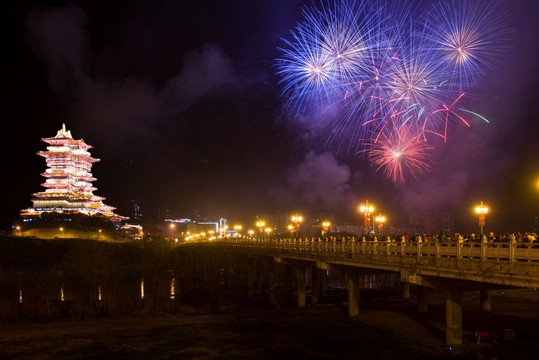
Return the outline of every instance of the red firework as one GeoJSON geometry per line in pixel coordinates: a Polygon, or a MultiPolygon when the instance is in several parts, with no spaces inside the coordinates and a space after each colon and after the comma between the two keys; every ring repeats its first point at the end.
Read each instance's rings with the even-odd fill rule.
{"type": "Polygon", "coordinates": [[[429,170],[431,161],[430,152],[433,148],[422,135],[413,136],[406,128],[402,127],[400,129],[394,128],[388,133],[380,133],[378,137],[374,138],[370,141],[368,153],[371,166],[375,166],[377,172],[382,168],[385,175],[394,182],[405,183],[405,175],[409,174],[417,179],[417,176],[429,170]]]}

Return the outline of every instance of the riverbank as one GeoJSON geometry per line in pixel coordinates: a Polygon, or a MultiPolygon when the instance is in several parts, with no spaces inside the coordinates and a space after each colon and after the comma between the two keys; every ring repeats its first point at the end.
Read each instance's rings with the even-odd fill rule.
{"type": "Polygon", "coordinates": [[[539,304],[536,290],[522,289],[494,293],[492,297],[492,312],[479,312],[478,293],[466,293],[463,297],[463,344],[449,348],[444,342],[445,313],[442,294],[432,294],[427,314],[417,314],[413,299],[386,298],[362,302],[359,317],[348,319],[346,304],[333,303],[299,308],[284,306],[278,310],[246,308],[235,309],[232,313],[146,316],[82,321],[63,321],[43,324],[29,323],[0,324],[0,359],[230,359],[478,359],[537,359],[539,354],[539,304]],[[498,343],[477,344],[474,331],[492,330],[500,335],[498,343]],[[516,340],[503,340],[502,333],[507,328],[514,329],[516,340]]]}

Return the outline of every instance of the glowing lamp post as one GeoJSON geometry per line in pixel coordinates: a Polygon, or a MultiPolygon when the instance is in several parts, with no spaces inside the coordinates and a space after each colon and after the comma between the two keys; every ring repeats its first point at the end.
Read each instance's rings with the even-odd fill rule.
{"type": "Polygon", "coordinates": [[[61,238],[63,238],[63,236],[64,228],[62,227],[59,228],[61,234],[61,238]]]}
{"type": "Polygon", "coordinates": [[[295,231],[297,232],[297,236],[299,237],[299,232],[300,224],[303,220],[302,216],[298,215],[295,215],[291,217],[292,223],[293,221],[295,231]]]}
{"type": "Polygon", "coordinates": [[[293,237],[294,230],[294,226],[291,224],[289,225],[287,226],[289,227],[287,227],[290,232],[292,237],[293,237]]]}
{"type": "Polygon", "coordinates": [[[235,225],[234,228],[236,232],[236,237],[239,237],[240,235],[240,231],[242,230],[242,226],[240,225],[235,225]]]}
{"type": "Polygon", "coordinates": [[[378,225],[378,229],[380,233],[380,237],[382,235],[383,225],[383,224],[386,220],[385,216],[384,216],[380,214],[375,219],[375,220],[378,225]]]}
{"type": "Polygon", "coordinates": [[[324,221],[322,224],[322,228],[323,228],[322,233],[323,237],[328,232],[329,228],[331,225],[332,224],[328,221],[324,221]]]}
{"type": "Polygon", "coordinates": [[[364,220],[365,232],[368,234],[371,223],[371,215],[374,210],[374,206],[367,201],[366,202],[365,204],[360,206],[360,211],[362,212],[364,216],[364,220]]]}
{"type": "Polygon", "coordinates": [[[263,232],[265,224],[265,222],[263,221],[257,221],[256,224],[257,228],[258,228],[260,233],[260,237],[262,237],[263,232]]]}
{"type": "Polygon", "coordinates": [[[269,227],[266,227],[265,229],[266,237],[269,237],[272,231],[273,230],[269,227]]]}
{"type": "Polygon", "coordinates": [[[488,211],[488,208],[484,205],[482,201],[481,201],[480,205],[476,207],[476,209],[475,210],[478,215],[478,221],[481,231],[481,237],[483,234],[483,228],[485,224],[485,216],[488,211]]]}
{"type": "Polygon", "coordinates": [[[250,238],[252,238],[254,234],[254,230],[248,230],[248,234],[250,238]]]}

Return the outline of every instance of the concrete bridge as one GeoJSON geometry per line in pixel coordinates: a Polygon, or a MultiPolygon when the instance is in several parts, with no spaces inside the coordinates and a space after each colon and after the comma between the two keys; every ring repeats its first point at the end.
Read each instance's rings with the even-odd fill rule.
{"type": "MultiPolygon", "coordinates": [[[[317,302],[317,295],[325,289],[320,271],[331,270],[347,275],[349,292],[348,297],[349,317],[357,316],[359,312],[360,288],[358,275],[377,273],[399,273],[403,284],[403,298],[410,297],[410,284],[417,284],[417,308],[419,312],[426,312],[428,308],[428,295],[433,291],[446,293],[446,344],[462,344],[462,291],[480,291],[481,310],[489,311],[491,307],[490,291],[514,287],[539,288],[539,247],[528,244],[518,244],[514,238],[508,243],[488,243],[484,238],[482,242],[472,243],[455,242],[443,243],[420,243],[381,241],[322,239],[254,239],[229,239],[219,242],[236,247],[240,247],[254,256],[270,257],[276,262],[289,265],[296,269],[298,306],[305,306],[306,298],[306,267],[312,267],[313,302],[317,302]]],[[[253,278],[247,280],[252,295],[253,278]]]]}

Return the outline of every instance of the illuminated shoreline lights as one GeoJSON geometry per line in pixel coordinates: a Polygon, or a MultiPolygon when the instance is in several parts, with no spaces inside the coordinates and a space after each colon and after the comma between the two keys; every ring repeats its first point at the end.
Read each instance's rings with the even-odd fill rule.
{"type": "Polygon", "coordinates": [[[47,151],[38,151],[38,155],[45,157],[47,168],[41,175],[47,179],[42,185],[47,190],[33,194],[33,207],[20,211],[23,219],[38,216],[44,212],[77,213],[88,215],[103,215],[113,221],[118,222],[127,218],[114,213],[115,208],[104,204],[105,198],[94,195],[93,191],[98,190],[91,183],[96,180],[91,173],[92,164],[101,160],[91,156],[88,150],[93,147],[85,143],[82,139],[78,140],[73,139],[70,131],[65,129],[65,123],[55,136],[41,139],[48,144],[47,151]]]}
{"type": "Polygon", "coordinates": [[[510,30],[502,24],[509,14],[500,7],[500,2],[484,0],[440,2],[418,17],[414,13],[416,1],[384,2],[373,0],[336,0],[303,8],[303,19],[291,32],[291,40],[283,39],[284,46],[280,48],[281,57],[276,60],[277,73],[281,78],[282,94],[287,100],[287,106],[298,116],[317,114],[312,117],[312,125],[326,135],[326,146],[334,146],[339,151],[353,152],[367,158],[376,171],[382,170],[391,181],[401,183],[410,175],[415,177],[430,170],[431,152],[437,143],[447,141],[449,129],[458,124],[470,125],[472,117],[489,122],[480,115],[466,108],[470,93],[506,47],[510,30]]]}

